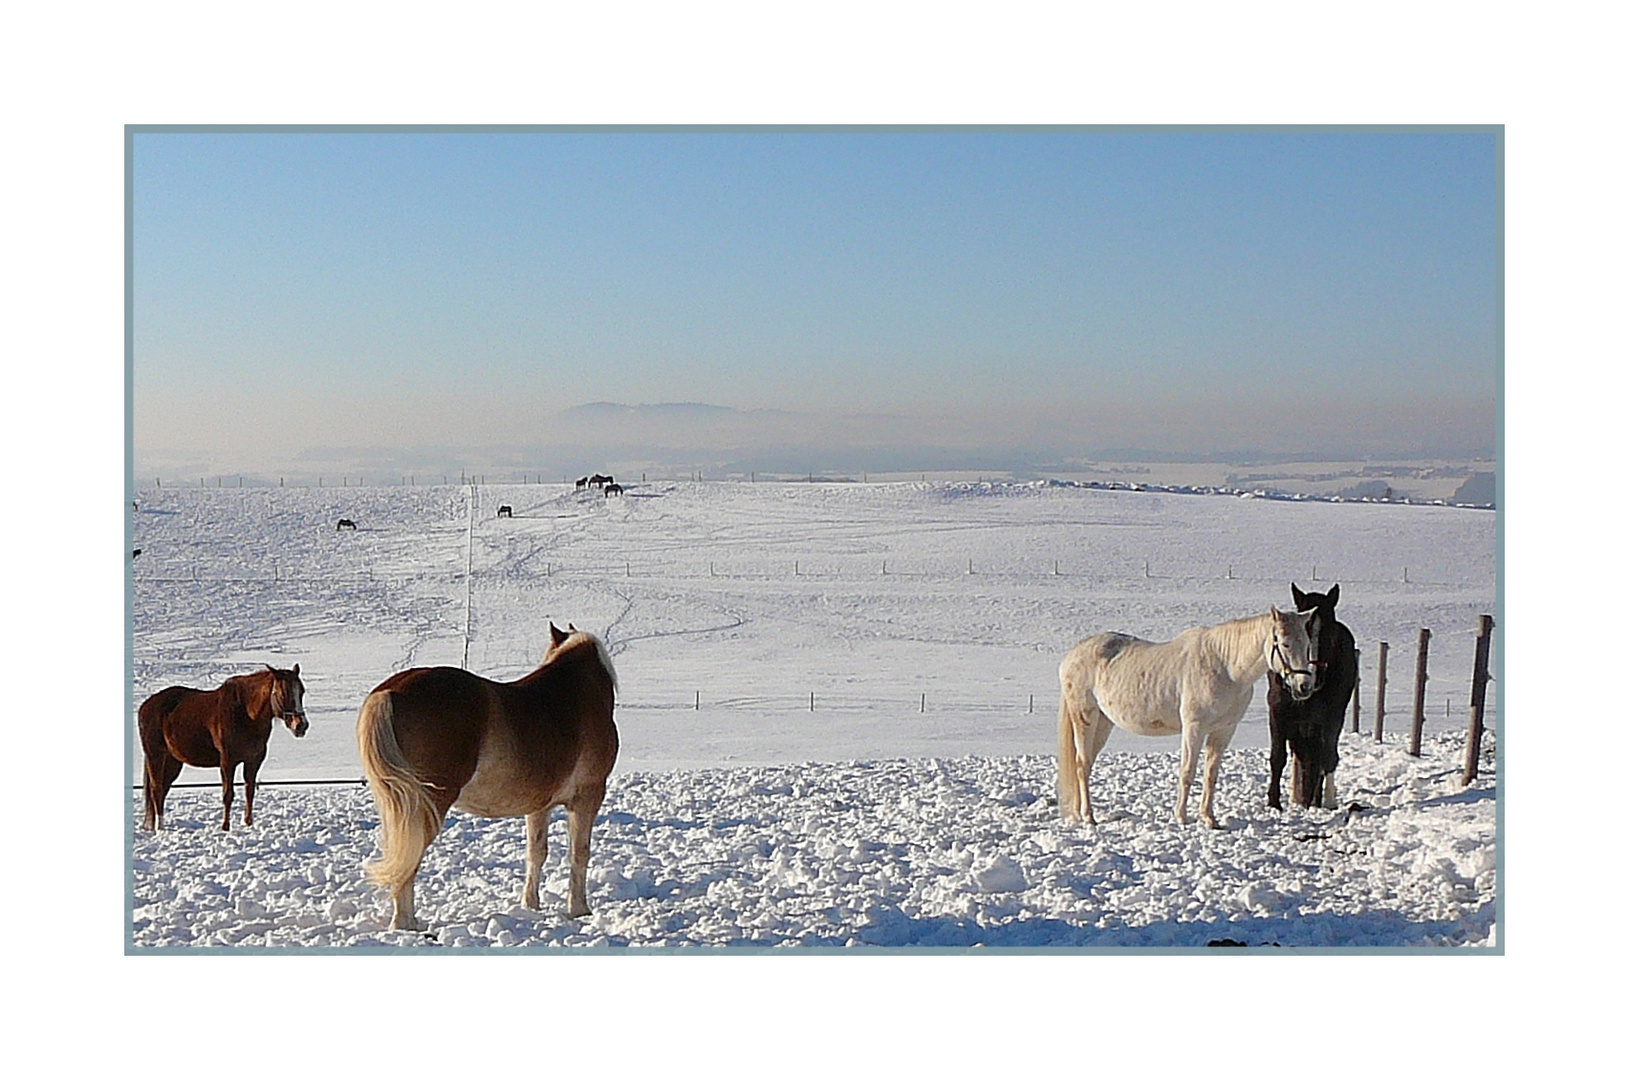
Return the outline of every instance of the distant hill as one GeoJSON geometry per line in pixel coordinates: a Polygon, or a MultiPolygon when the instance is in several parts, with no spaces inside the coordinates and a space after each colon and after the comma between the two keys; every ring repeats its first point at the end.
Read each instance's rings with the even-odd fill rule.
{"type": "Polygon", "coordinates": [[[595,421],[611,419],[657,419],[667,421],[715,421],[748,414],[732,407],[690,402],[631,405],[602,401],[575,406],[562,411],[559,417],[595,421]]]}
{"type": "Polygon", "coordinates": [[[1494,473],[1475,473],[1456,490],[1449,502],[1482,505],[1494,505],[1496,500],[1496,478],[1494,473]]]}

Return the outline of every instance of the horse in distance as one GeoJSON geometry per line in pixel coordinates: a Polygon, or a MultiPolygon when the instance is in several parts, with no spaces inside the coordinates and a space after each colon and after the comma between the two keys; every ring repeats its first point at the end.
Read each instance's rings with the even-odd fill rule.
{"type": "Polygon", "coordinates": [[[497,510],[497,517],[502,518],[513,518],[513,513],[512,506],[505,504],[501,504],[497,510]]]}
{"type": "Polygon", "coordinates": [[[1287,760],[1286,741],[1293,755],[1292,797],[1300,806],[1334,808],[1338,800],[1334,776],[1339,760],[1339,741],[1347,709],[1357,682],[1357,657],[1354,637],[1349,629],[1334,618],[1340,592],[1338,583],[1326,593],[1304,593],[1292,583],[1292,598],[1298,611],[1310,613],[1309,630],[1314,687],[1309,697],[1297,698],[1276,673],[1269,671],[1267,697],[1271,743],[1268,805],[1281,810],[1281,776],[1287,760]]]}
{"type": "Polygon", "coordinates": [[[229,830],[235,768],[242,763],[245,795],[244,824],[251,826],[258,771],[264,761],[274,720],[282,720],[297,738],[305,736],[308,726],[303,706],[304,689],[297,664],[289,670],[271,668],[230,678],[218,688],[206,691],[176,685],[149,696],[139,708],[138,723],[144,754],[144,829],[155,831],[161,828],[166,796],[185,765],[220,768],[224,809],[220,829],[229,830]]]}
{"type": "Polygon", "coordinates": [[[348,529],[354,532],[357,528],[356,523],[352,519],[340,518],[336,525],[336,531],[348,529]]]}
{"type": "Polygon", "coordinates": [[[382,856],[368,868],[369,877],[392,893],[392,929],[419,929],[414,910],[414,882],[425,852],[452,808],[487,817],[526,817],[526,872],[520,899],[525,908],[538,909],[541,872],[546,855],[548,814],[556,805],[566,808],[570,850],[568,915],[587,916],[586,877],[591,832],[619,746],[613,715],[617,674],[600,639],[569,626],[565,632],[550,624],[551,642],[538,668],[515,682],[499,683],[453,667],[415,668],[398,673],[380,684],[363,703],[358,718],[357,736],[363,768],[380,813],[382,856]]]}
{"type": "Polygon", "coordinates": [[[1063,820],[1095,824],[1089,790],[1091,767],[1114,725],[1139,736],[1182,735],[1175,817],[1179,824],[1187,823],[1187,804],[1201,746],[1206,756],[1199,816],[1207,827],[1219,828],[1212,806],[1221,759],[1252,697],[1254,683],[1269,671],[1278,671],[1293,696],[1306,697],[1312,689],[1307,624],[1312,615],[1282,612],[1274,607],[1267,613],[1210,626],[1193,628],[1162,644],[1119,633],[1106,633],[1087,638],[1072,648],[1060,665],[1059,766],[1059,805],[1063,820]]]}

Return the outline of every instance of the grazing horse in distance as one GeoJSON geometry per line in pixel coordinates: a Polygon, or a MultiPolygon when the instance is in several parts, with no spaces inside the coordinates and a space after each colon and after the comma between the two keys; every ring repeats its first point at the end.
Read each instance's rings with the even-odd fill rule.
{"type": "Polygon", "coordinates": [[[622,485],[613,482],[605,485],[603,492],[606,497],[613,495],[621,495],[625,491],[622,485]]]}
{"type": "Polygon", "coordinates": [[[1104,633],[1080,641],[1060,664],[1059,769],[1059,805],[1063,820],[1095,824],[1088,787],[1093,762],[1107,740],[1112,724],[1137,735],[1182,737],[1175,819],[1185,825],[1187,802],[1201,746],[1206,750],[1200,817],[1209,828],[1220,828],[1213,813],[1214,790],[1222,756],[1253,695],[1253,685],[1267,671],[1278,671],[1292,695],[1303,698],[1311,693],[1313,676],[1309,668],[1307,624],[1312,615],[1281,612],[1275,607],[1264,614],[1185,631],[1170,642],[1154,643],[1120,633],[1104,633]]]}
{"type": "Polygon", "coordinates": [[[355,531],[357,527],[352,519],[342,518],[337,521],[336,531],[347,529],[355,531]]]}
{"type": "Polygon", "coordinates": [[[614,478],[609,475],[594,473],[588,480],[589,485],[603,487],[608,484],[614,482],[614,478]]]}
{"type": "Polygon", "coordinates": [[[242,762],[245,794],[244,825],[251,825],[257,775],[265,757],[274,719],[281,719],[297,738],[305,736],[308,726],[303,707],[304,688],[297,665],[287,670],[272,668],[229,678],[218,689],[207,691],[173,685],[152,695],[139,707],[138,722],[145,757],[144,780],[144,828],[155,831],[161,828],[166,795],[185,765],[220,768],[224,808],[220,829],[229,830],[234,770],[242,762]]]}
{"type": "Polygon", "coordinates": [[[392,892],[392,929],[419,929],[414,913],[414,881],[425,852],[452,807],[485,817],[526,817],[526,872],[520,903],[536,910],[551,808],[566,808],[570,847],[569,916],[587,916],[586,877],[591,832],[619,746],[613,714],[617,676],[604,646],[594,635],[574,630],[561,631],[550,623],[551,642],[538,669],[512,683],[499,683],[453,667],[414,668],[395,674],[370,693],[359,712],[357,734],[362,764],[380,813],[382,857],[368,868],[369,877],[392,892]]]}
{"type": "Polygon", "coordinates": [[[502,518],[513,518],[512,506],[505,504],[501,504],[497,510],[497,517],[502,518]]]}
{"type": "Polygon", "coordinates": [[[1267,697],[1271,743],[1268,805],[1281,810],[1281,775],[1287,759],[1286,740],[1295,758],[1291,797],[1304,808],[1316,804],[1333,809],[1339,802],[1333,776],[1339,761],[1339,742],[1346,712],[1357,682],[1356,643],[1349,629],[1335,619],[1335,607],[1339,599],[1339,584],[1332,585],[1327,594],[1301,592],[1292,582],[1292,596],[1298,611],[1309,613],[1309,635],[1312,645],[1310,664],[1315,676],[1313,693],[1303,698],[1295,697],[1275,673],[1269,672],[1267,697]]]}
{"type": "Polygon", "coordinates": [[[589,476],[583,476],[575,481],[575,489],[584,489],[589,483],[589,476]]]}

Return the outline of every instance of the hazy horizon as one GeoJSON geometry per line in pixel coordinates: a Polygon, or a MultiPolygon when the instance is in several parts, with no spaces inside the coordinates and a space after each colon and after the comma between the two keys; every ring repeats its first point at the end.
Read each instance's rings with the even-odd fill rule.
{"type": "Polygon", "coordinates": [[[1490,132],[1332,130],[856,131],[136,133],[133,138],[133,459],[137,475],[275,472],[497,465],[565,472],[609,460],[768,470],[1014,468],[1132,453],[1199,460],[1274,456],[1318,460],[1488,457],[1497,423],[1497,137],[1490,132]],[[626,413],[583,411],[598,401],[624,406],[626,413]]]}

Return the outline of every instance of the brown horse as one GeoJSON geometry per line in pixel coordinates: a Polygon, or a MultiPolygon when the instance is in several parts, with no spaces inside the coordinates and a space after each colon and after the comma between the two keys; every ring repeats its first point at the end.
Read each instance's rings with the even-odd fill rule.
{"type": "Polygon", "coordinates": [[[369,877],[392,892],[394,929],[416,929],[413,884],[425,851],[439,833],[450,807],[489,817],[525,816],[527,841],[522,905],[537,909],[549,811],[557,805],[566,807],[570,846],[569,916],[587,915],[586,874],[590,835],[619,746],[613,711],[617,676],[601,641],[568,625],[567,633],[550,624],[551,643],[538,669],[513,683],[498,683],[452,667],[417,668],[400,672],[379,685],[361,705],[357,730],[361,760],[380,813],[382,857],[368,868],[369,877]]]}
{"type": "Polygon", "coordinates": [[[265,758],[273,720],[280,718],[296,737],[303,737],[309,727],[303,709],[304,688],[297,664],[289,671],[272,668],[230,678],[210,692],[175,685],[151,695],[139,708],[139,729],[145,756],[144,783],[144,829],[161,829],[166,795],[185,765],[220,768],[224,804],[221,830],[228,830],[233,793],[233,773],[242,762],[245,792],[244,825],[251,825],[257,774],[265,758]]]}

